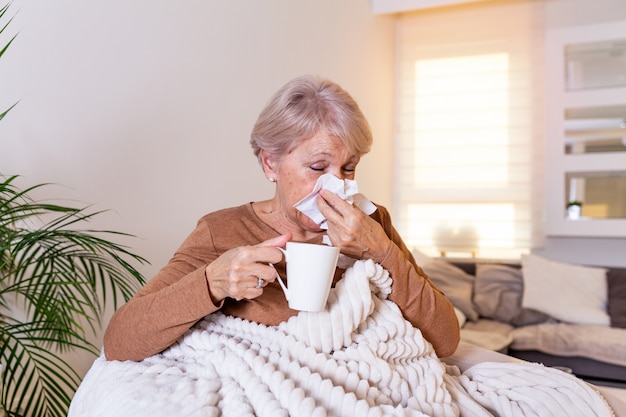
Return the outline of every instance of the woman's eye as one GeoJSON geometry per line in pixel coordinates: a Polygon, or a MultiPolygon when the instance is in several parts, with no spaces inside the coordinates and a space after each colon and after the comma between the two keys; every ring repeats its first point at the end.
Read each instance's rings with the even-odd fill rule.
{"type": "Polygon", "coordinates": [[[325,167],[320,165],[312,165],[310,168],[315,171],[324,171],[325,169],[325,167]]]}

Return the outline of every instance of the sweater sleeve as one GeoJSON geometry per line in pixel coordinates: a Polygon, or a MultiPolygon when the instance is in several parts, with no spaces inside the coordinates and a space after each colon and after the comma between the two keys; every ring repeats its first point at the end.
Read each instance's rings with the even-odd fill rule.
{"type": "MultiPolygon", "coordinates": [[[[274,236],[276,232],[261,224],[253,217],[246,220],[245,210],[216,212],[201,220],[164,268],[153,278],[130,300],[116,311],[109,322],[104,338],[104,353],[108,360],[140,360],[163,351],[178,340],[184,333],[205,316],[228,306],[222,302],[217,306],[212,302],[205,270],[206,266],[227,250],[234,247],[262,241],[274,236]]],[[[398,304],[406,319],[419,329],[433,345],[439,356],[447,356],[455,350],[459,339],[458,322],[452,306],[446,298],[430,281],[415,261],[392,225],[389,214],[382,206],[373,216],[383,227],[393,243],[384,260],[374,260],[390,271],[393,281],[391,300],[398,304]]],[[[296,312],[289,309],[282,293],[278,287],[273,292],[269,285],[263,296],[244,304],[235,302],[229,310],[231,314],[270,325],[280,317],[288,317],[296,312]],[[249,312],[236,310],[235,308],[249,308],[249,312]]]]}
{"type": "Polygon", "coordinates": [[[389,299],[397,304],[401,310],[404,317],[423,333],[424,337],[432,344],[438,356],[443,357],[451,355],[456,349],[460,340],[460,331],[458,321],[452,304],[442,292],[428,279],[427,275],[417,264],[411,253],[391,223],[390,215],[385,208],[379,206],[379,210],[372,216],[381,224],[393,243],[384,259],[376,261],[389,271],[393,279],[392,290],[389,299]]]}
{"type": "Polygon", "coordinates": [[[104,335],[104,353],[108,360],[139,360],[161,352],[172,344],[199,320],[205,316],[220,309],[222,305],[216,305],[212,302],[205,270],[206,265],[217,257],[212,242],[210,230],[203,222],[199,222],[197,227],[184,242],[167,265],[153,278],[130,300],[116,311],[110,321],[104,335]]]}

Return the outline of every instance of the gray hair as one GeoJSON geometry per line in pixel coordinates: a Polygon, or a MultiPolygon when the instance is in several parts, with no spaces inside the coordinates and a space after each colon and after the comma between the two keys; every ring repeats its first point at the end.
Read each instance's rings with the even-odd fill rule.
{"type": "Polygon", "coordinates": [[[304,75],[288,82],[273,96],[260,114],[252,130],[250,143],[256,156],[260,159],[260,153],[262,149],[279,158],[290,151],[303,141],[312,137],[321,129],[331,136],[341,139],[347,148],[359,157],[370,151],[373,140],[369,124],[354,99],[339,85],[327,79],[310,75],[304,75]]]}

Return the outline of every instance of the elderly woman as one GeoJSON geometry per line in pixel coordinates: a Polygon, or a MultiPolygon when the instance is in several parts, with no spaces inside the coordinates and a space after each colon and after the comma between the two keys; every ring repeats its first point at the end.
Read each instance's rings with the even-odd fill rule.
{"type": "MultiPolygon", "coordinates": [[[[322,188],[317,199],[318,210],[326,217],[327,231],[293,206],[310,192],[321,175],[329,173],[341,179],[354,179],[359,159],[370,150],[372,139],[369,125],[352,97],[338,85],[330,81],[312,76],[304,76],[292,80],[279,90],[261,113],[253,129],[250,142],[267,179],[277,185],[273,198],[210,213],[200,219],[196,228],[182,244],[168,264],[129,301],[114,314],[105,333],[104,354],[109,360],[140,360],[165,350],[199,320],[215,311],[268,325],[276,325],[299,312],[290,309],[276,278],[276,270],[284,277],[285,264],[280,250],[289,240],[321,244],[324,236],[345,255],[355,259],[371,259],[389,271],[394,281],[389,299],[397,304],[405,317],[431,342],[439,356],[447,356],[453,353],[459,341],[458,322],[451,303],[429,280],[412,256],[393,226],[388,211],[380,205],[370,216],[331,192],[322,188]]],[[[338,267],[334,280],[339,280],[344,271],[338,267]]]]}

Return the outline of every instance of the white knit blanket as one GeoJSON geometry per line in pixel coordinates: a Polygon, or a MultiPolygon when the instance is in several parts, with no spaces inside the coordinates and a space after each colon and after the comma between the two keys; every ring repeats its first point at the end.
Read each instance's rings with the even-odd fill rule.
{"type": "Polygon", "coordinates": [[[475,365],[462,374],[456,366],[447,366],[437,358],[431,344],[403,318],[398,306],[386,299],[391,290],[391,279],[385,270],[371,261],[357,261],[331,292],[326,312],[301,313],[276,327],[269,327],[216,313],[197,324],[174,345],[164,352],[139,362],[106,361],[103,356],[96,359],[73,398],[68,417],[113,417],[294,416],[542,416],[613,416],[612,412],[602,397],[583,381],[561,371],[529,363],[486,363],[475,365]]]}

